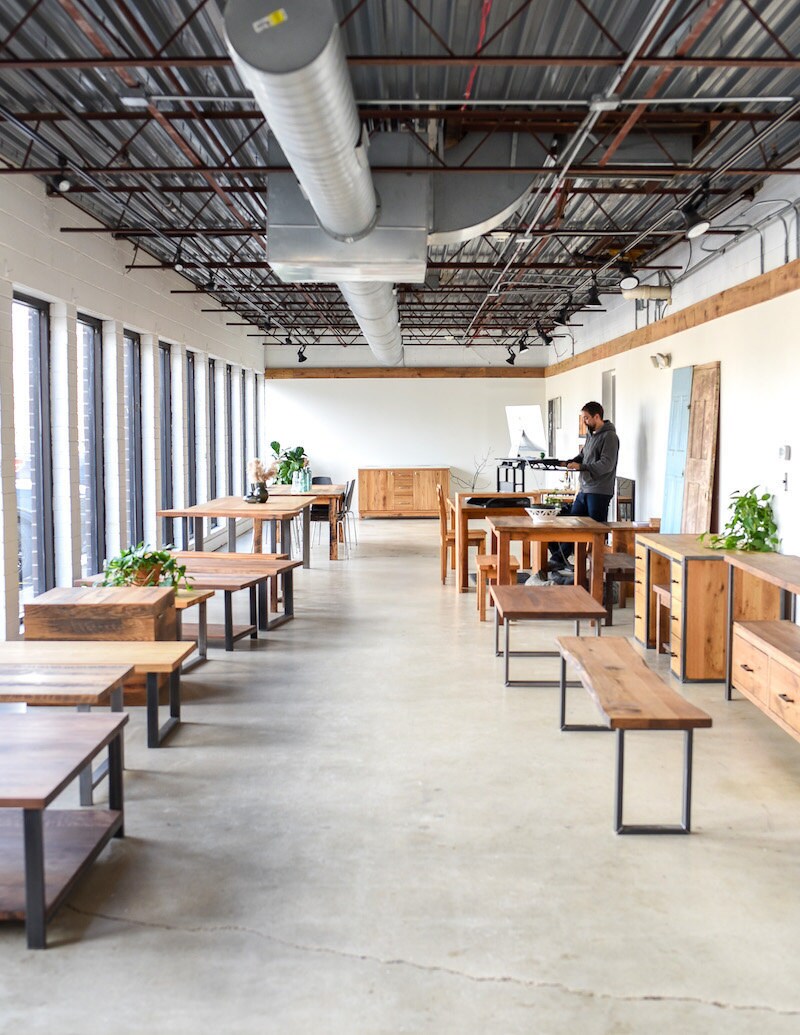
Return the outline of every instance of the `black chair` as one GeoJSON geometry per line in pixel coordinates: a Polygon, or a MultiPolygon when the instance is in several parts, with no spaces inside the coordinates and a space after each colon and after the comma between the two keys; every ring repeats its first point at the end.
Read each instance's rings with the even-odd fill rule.
{"type": "MultiPolygon", "coordinates": [[[[310,518],[311,522],[316,522],[319,526],[323,523],[328,524],[330,520],[330,509],[329,504],[313,504],[310,509],[310,518]]],[[[325,476],[316,476],[312,478],[312,485],[329,485],[333,484],[331,477],[325,476]]]]}

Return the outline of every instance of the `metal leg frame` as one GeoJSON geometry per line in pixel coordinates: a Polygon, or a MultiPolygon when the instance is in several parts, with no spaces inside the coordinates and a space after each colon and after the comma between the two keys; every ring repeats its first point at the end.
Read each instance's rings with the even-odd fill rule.
{"type": "Polygon", "coordinates": [[[158,673],[148,672],[146,678],[147,743],[148,748],[156,748],[160,746],[169,734],[180,722],[180,673],[177,669],[169,675],[169,709],[170,715],[163,725],[159,728],[159,706],[158,673]]]}
{"type": "Polygon", "coordinates": [[[609,732],[609,727],[598,724],[568,724],[566,721],[566,691],[568,686],[581,686],[582,682],[568,682],[566,679],[566,660],[562,655],[561,659],[559,684],[560,690],[560,731],[609,732]]]}
{"type": "Polygon", "coordinates": [[[232,598],[232,591],[224,591],[224,628],[225,652],[232,652],[234,648],[233,631],[232,598]]]}
{"type": "Polygon", "coordinates": [[[25,895],[26,899],[25,916],[27,943],[29,949],[44,949],[46,945],[46,912],[43,825],[43,810],[26,808],[23,812],[24,822],[24,843],[25,895]]]}
{"type": "MultiPolygon", "coordinates": [[[[93,770],[91,763],[84,768],[79,775],[79,787],[80,805],[90,807],[93,803],[93,790],[109,772],[109,761],[107,757],[97,768],[93,770]]],[[[111,693],[110,702],[111,712],[121,712],[123,708],[123,690],[121,686],[115,688],[111,693]]],[[[91,712],[91,705],[77,705],[76,710],[80,712],[91,712]]],[[[122,741],[120,737],[120,745],[122,741]]]]}
{"type": "Polygon", "coordinates": [[[293,595],[293,570],[289,570],[283,574],[282,578],[283,584],[283,602],[284,608],[283,612],[270,621],[268,615],[268,606],[263,615],[264,623],[262,627],[268,630],[274,629],[288,621],[292,620],[294,616],[293,595]]]}
{"type": "Polygon", "coordinates": [[[624,730],[617,729],[616,776],[614,820],[614,832],[618,834],[689,834],[691,830],[691,801],[692,779],[693,729],[685,729],[683,798],[683,812],[681,824],[663,825],[627,825],[623,823],[624,748],[624,730]]]}
{"type": "MultiPolygon", "coordinates": [[[[509,687],[554,687],[562,685],[559,679],[517,680],[510,679],[510,657],[560,657],[560,652],[556,650],[528,651],[511,651],[509,645],[511,620],[506,618],[504,622],[504,651],[499,651],[499,628],[500,618],[497,607],[495,610],[495,650],[496,656],[504,656],[504,686],[509,687]]],[[[576,636],[580,636],[580,620],[575,619],[576,636]]],[[[601,625],[597,621],[595,635],[599,637],[601,633],[601,625]]],[[[566,684],[570,686],[578,686],[582,685],[578,680],[566,684]]]]}

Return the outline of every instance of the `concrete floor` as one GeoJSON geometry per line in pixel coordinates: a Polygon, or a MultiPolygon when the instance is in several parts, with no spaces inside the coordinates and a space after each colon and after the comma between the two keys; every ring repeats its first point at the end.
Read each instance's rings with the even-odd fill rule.
{"type": "MultiPolygon", "coordinates": [[[[0,1032],[30,1035],[88,1033],[359,1033],[796,1033],[800,1028],[800,992],[796,979],[800,931],[800,746],[745,702],[725,704],[720,685],[686,686],[685,694],[714,715],[715,727],[696,734],[694,829],[691,837],[615,837],[611,831],[614,739],[604,734],[558,732],[556,689],[504,689],[490,624],[478,624],[473,597],[439,585],[436,525],[429,521],[362,522],[361,543],[348,562],[329,563],[324,548],[314,550],[314,569],[297,574],[297,620],[256,643],[242,642],[232,656],[213,650],[211,662],[185,679],[185,724],[164,750],[145,750],[141,709],[133,714],[126,741],[127,838],[111,844],[50,926],[47,952],[28,952],[19,925],[0,926],[0,1032]]],[[[679,812],[681,736],[642,734],[629,737],[626,820],[675,821],[679,812]]],[[[574,690],[571,715],[593,717],[587,696],[574,690]]],[[[556,671],[550,660],[518,662],[527,673],[556,671]]],[[[632,607],[609,633],[631,635],[632,607]]],[[[539,646],[563,626],[527,638],[539,646]]]]}

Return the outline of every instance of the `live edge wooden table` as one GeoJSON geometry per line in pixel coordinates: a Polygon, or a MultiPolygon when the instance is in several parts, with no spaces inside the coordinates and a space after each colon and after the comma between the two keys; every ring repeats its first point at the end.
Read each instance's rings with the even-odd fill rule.
{"type": "Polygon", "coordinates": [[[61,714],[33,713],[0,715],[0,920],[25,922],[28,948],[46,948],[46,925],[80,878],[111,838],[124,836],[122,756],[122,730],[128,719],[127,713],[61,714]],[[46,811],[48,805],[107,747],[109,758],[109,808],[46,811]]]}
{"type": "Polygon", "coordinates": [[[524,516],[492,517],[487,518],[490,527],[497,538],[498,546],[498,585],[508,585],[511,581],[509,560],[511,541],[542,543],[551,541],[572,542],[575,546],[574,584],[587,588],[596,601],[601,604],[603,599],[603,559],[608,526],[587,517],[534,517],[524,516]],[[592,548],[591,573],[588,586],[586,586],[586,557],[589,544],[592,548]]]}
{"type": "Polygon", "coordinates": [[[267,521],[269,530],[274,530],[276,522],[280,522],[282,548],[291,555],[291,520],[299,514],[303,514],[303,568],[310,567],[310,508],[314,500],[312,496],[284,497],[275,495],[265,503],[248,504],[240,497],[233,496],[214,499],[206,503],[158,511],[157,516],[163,518],[183,518],[187,523],[190,518],[194,520],[194,547],[196,551],[204,550],[204,518],[217,518],[227,521],[228,547],[229,552],[236,552],[235,520],[253,520],[253,552],[262,553],[263,523],[267,521]]]}
{"type": "MultiPolygon", "coordinates": [[[[483,492],[479,491],[456,493],[455,497],[456,569],[456,584],[461,592],[468,592],[468,536],[469,522],[504,516],[521,516],[525,510],[513,501],[528,498],[534,506],[540,504],[543,497],[558,496],[566,502],[571,502],[575,494],[560,492],[556,490],[533,490],[529,492],[483,492]],[[488,499],[493,501],[509,501],[506,507],[500,502],[496,505],[488,506],[469,503],[469,499],[488,499]]],[[[490,553],[495,553],[494,548],[490,548],[490,553]]]]}

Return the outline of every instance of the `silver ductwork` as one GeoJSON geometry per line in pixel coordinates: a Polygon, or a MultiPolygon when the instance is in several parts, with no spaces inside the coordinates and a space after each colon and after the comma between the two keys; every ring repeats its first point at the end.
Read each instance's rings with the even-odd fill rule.
{"type": "MultiPolygon", "coordinates": [[[[379,208],[348,70],[333,7],[328,0],[298,0],[265,14],[264,0],[230,0],[225,11],[226,43],[242,80],[251,89],[323,230],[336,241],[348,244],[366,237],[376,224],[379,208]]],[[[343,278],[338,284],[375,356],[383,363],[394,366],[402,362],[402,343],[397,306],[392,284],[379,281],[350,282],[343,278]]]]}

